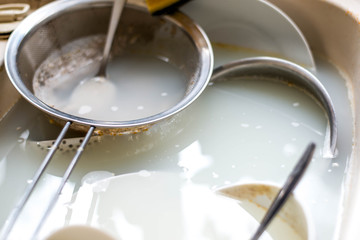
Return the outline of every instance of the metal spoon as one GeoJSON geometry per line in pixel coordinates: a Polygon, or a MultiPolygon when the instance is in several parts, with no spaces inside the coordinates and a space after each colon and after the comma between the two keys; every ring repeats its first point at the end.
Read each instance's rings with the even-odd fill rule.
{"type": "MultiPolygon", "coordinates": [[[[97,81],[106,81],[106,67],[108,60],[111,48],[120,17],[126,0],[114,0],[111,15],[108,31],[103,52],[103,57],[101,61],[99,70],[97,74],[93,79],[97,81]]],[[[88,132],[83,142],[77,152],[76,155],[63,176],[61,184],[58,188],[56,193],[47,207],[45,212],[42,217],[33,234],[32,239],[36,237],[51,211],[56,203],[57,199],[61,192],[73,169],[81,155],[91,136],[94,129],[93,126],[88,132]]]]}
{"type": "Polygon", "coordinates": [[[286,202],[288,198],[299,182],[308,166],[312,158],[315,148],[315,143],[310,143],[306,149],[302,156],[289,176],[286,181],[283,187],[282,187],[270,206],[268,210],[262,220],[258,228],[255,233],[250,240],[257,240],[262,234],[286,202]]]}
{"type": "Polygon", "coordinates": [[[106,80],[106,68],[111,48],[115,34],[124,5],[126,0],[114,0],[110,21],[107,34],[104,48],[103,52],[103,56],[101,61],[99,70],[94,79],[101,80],[106,80]]]}

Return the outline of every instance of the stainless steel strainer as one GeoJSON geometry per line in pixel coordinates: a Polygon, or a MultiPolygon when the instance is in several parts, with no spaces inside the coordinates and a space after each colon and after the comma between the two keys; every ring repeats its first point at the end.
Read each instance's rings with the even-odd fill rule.
{"type": "Polygon", "coordinates": [[[34,74],[42,62],[55,50],[76,39],[97,34],[105,34],[109,20],[111,0],[69,0],[67,1],[57,1],[46,6],[27,18],[12,35],[9,41],[5,57],[7,71],[12,82],[19,92],[31,103],[56,119],[73,122],[73,128],[85,130],[94,125],[98,131],[104,133],[128,133],[141,131],[156,123],[173,115],[185,108],[198,97],[205,87],[210,77],[212,69],[212,52],[210,43],[203,31],[186,16],[178,12],[170,16],[154,17],[141,8],[134,6],[126,6],[120,21],[112,52],[113,56],[125,52],[145,52],[166,59],[172,64],[179,67],[185,74],[187,78],[187,92],[183,99],[174,106],[161,113],[143,118],[129,121],[97,121],[90,119],[77,117],[58,110],[49,106],[33,95],[32,83],[34,74]]]}
{"type": "Polygon", "coordinates": [[[7,224],[3,229],[3,238],[6,239],[22,209],[26,203],[42,174],[61,143],[66,133],[70,127],[83,131],[87,131],[86,135],[64,175],[59,187],[38,227],[40,227],[48,214],[51,210],[90,138],[94,132],[100,134],[126,134],[144,131],[154,124],[172,117],[193,102],[204,90],[210,78],[213,65],[213,56],[210,42],[200,27],[194,23],[186,16],[179,12],[158,17],[151,16],[145,9],[134,5],[127,5],[124,10],[118,27],[113,46],[112,55],[122,54],[124,52],[144,52],[165,59],[174,66],[178,66],[185,75],[187,80],[187,86],[185,96],[174,106],[160,113],[143,118],[129,121],[102,121],[78,117],[58,110],[46,104],[35,96],[32,83],[35,72],[41,64],[52,52],[73,41],[80,38],[101,34],[105,35],[109,21],[113,0],[60,0],[49,4],[36,11],[22,22],[10,37],[5,56],[5,64],[11,82],[24,98],[58,122],[64,125],[63,129],[33,178],[20,201],[12,213],[7,224]]]}

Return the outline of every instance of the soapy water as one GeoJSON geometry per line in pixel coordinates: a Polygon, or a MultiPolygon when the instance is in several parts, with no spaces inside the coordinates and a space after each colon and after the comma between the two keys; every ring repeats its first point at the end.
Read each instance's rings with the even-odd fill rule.
{"type": "MultiPolygon", "coordinates": [[[[116,239],[148,240],[155,239],[172,239],[176,240],[209,239],[227,239],[231,240],[244,239],[249,239],[258,226],[258,221],[239,205],[238,201],[216,194],[205,186],[190,183],[178,174],[159,172],[141,172],[111,177],[90,184],[84,183],[77,193],[73,196],[73,201],[65,206],[68,212],[66,222],[72,225],[87,224],[102,230],[110,234],[116,239]]],[[[266,231],[259,240],[294,239],[300,239],[295,235],[288,235],[282,238],[272,238],[266,231]]],[[[292,228],[285,223],[283,228],[292,228]]]]}
{"type": "Polygon", "coordinates": [[[172,107],[184,97],[186,88],[186,82],[185,75],[177,68],[160,57],[137,54],[126,54],[113,58],[107,65],[107,78],[94,78],[100,66],[101,54],[100,50],[103,40],[103,36],[93,36],[77,40],[66,45],[60,50],[55,52],[43,62],[34,75],[33,86],[35,95],[50,106],[69,114],[77,116],[96,120],[123,121],[145,118],[162,112],[172,107]]]}
{"type": "MultiPolygon", "coordinates": [[[[326,131],[326,119],[321,108],[309,97],[296,89],[272,82],[254,81],[224,82],[208,87],[200,98],[177,117],[172,125],[164,127],[156,126],[141,134],[116,137],[104,136],[92,147],[86,149],[69,182],[69,186],[78,185],[87,172],[103,170],[116,175],[143,170],[157,170],[184,173],[191,182],[211,188],[243,181],[259,180],[282,184],[304,146],[310,141],[315,141],[319,147],[315,155],[308,172],[297,190],[297,194],[310,209],[312,214],[311,218],[318,237],[330,239],[333,235],[338,217],[341,212],[341,192],[346,164],[351,154],[351,142],[352,136],[351,113],[344,80],[333,67],[321,59],[318,59],[318,77],[324,84],[333,98],[339,118],[339,155],[332,161],[322,158],[321,149],[326,131]],[[324,222],[324,213],[328,218],[324,222]]],[[[47,127],[53,127],[46,121],[39,125],[39,118],[44,119],[43,114],[21,100],[7,117],[1,121],[2,138],[0,171],[7,174],[1,174],[0,184],[1,190],[7,194],[3,200],[1,222],[4,222],[17,197],[21,194],[23,187],[22,183],[27,184],[26,180],[31,177],[44,153],[39,146],[28,147],[35,133],[42,135],[35,140],[50,140],[47,127]],[[25,129],[29,129],[30,135],[25,145],[16,141],[25,129]]],[[[36,217],[43,208],[44,200],[34,201],[30,202],[28,213],[23,216],[23,224],[19,224],[18,232],[29,234],[32,225],[27,220],[32,219],[31,223],[36,223],[36,217]]],[[[62,174],[62,170],[68,163],[68,154],[58,154],[48,168],[48,176],[56,178],[62,174]]],[[[214,48],[218,64],[227,57],[227,61],[245,56],[241,51],[229,51],[214,48]]],[[[42,184],[36,191],[50,195],[42,184]]],[[[65,190],[61,197],[70,196],[74,193],[69,193],[65,190]]],[[[60,222],[61,227],[64,219],[55,214],[60,222]]],[[[45,178],[46,186],[51,183],[45,178]]]]}

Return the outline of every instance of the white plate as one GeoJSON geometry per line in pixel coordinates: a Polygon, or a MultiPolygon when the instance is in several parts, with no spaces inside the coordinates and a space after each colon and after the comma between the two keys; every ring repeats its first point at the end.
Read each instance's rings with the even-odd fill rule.
{"type": "Polygon", "coordinates": [[[251,49],[259,50],[269,55],[275,55],[298,63],[312,69],[315,69],[315,63],[307,41],[298,27],[283,11],[274,5],[266,1],[258,0],[223,0],[220,4],[218,0],[199,0],[192,1],[185,5],[182,10],[203,27],[212,42],[217,43],[223,43],[240,46],[251,49]]]}

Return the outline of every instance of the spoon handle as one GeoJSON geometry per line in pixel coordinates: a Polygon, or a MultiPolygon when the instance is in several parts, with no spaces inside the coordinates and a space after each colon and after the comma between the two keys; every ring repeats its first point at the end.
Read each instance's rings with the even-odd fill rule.
{"type": "Polygon", "coordinates": [[[273,201],[267,212],[263,218],[257,230],[253,236],[250,240],[257,240],[262,234],[270,223],[286,202],[288,198],[299,182],[308,166],[311,161],[315,148],[315,143],[310,143],[307,147],[305,151],[293,170],[287,179],[284,185],[279,192],[273,201]]]}
{"type": "Polygon", "coordinates": [[[126,1],[124,0],[114,0],[114,1],[111,14],[110,21],[104,47],[103,53],[103,57],[101,62],[100,69],[98,75],[103,76],[105,76],[105,71],[110,52],[113,41],[119,21],[120,17],[126,1]]]}

